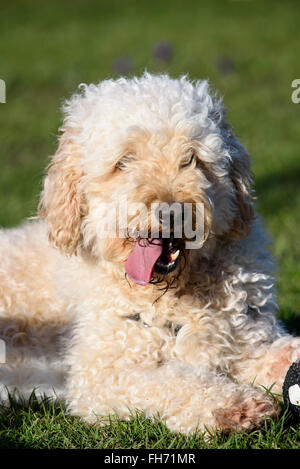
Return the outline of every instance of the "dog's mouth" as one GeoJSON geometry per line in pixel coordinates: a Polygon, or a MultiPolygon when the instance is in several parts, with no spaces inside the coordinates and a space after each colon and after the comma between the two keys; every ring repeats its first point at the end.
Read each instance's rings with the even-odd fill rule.
{"type": "Polygon", "coordinates": [[[168,238],[164,239],[158,238],[152,238],[144,239],[144,238],[137,241],[134,248],[125,265],[125,269],[128,277],[136,283],[145,286],[150,282],[153,276],[154,272],[164,276],[174,272],[179,266],[182,253],[182,248],[179,239],[173,238],[168,238]]]}
{"type": "Polygon", "coordinates": [[[181,253],[181,250],[177,239],[167,238],[169,239],[163,239],[162,246],[162,252],[157,260],[154,265],[154,272],[161,274],[167,274],[175,271],[179,264],[180,257],[181,253]]]}

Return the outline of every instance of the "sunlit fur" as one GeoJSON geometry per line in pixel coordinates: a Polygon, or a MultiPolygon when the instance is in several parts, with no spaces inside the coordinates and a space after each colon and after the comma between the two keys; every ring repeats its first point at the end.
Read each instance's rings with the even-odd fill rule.
{"type": "MultiPolygon", "coordinates": [[[[145,74],[140,78],[109,80],[90,86],[82,85],[79,93],[66,102],[57,153],[51,158],[40,200],[39,220],[28,222],[20,228],[0,231],[0,327],[7,349],[7,363],[0,367],[3,401],[15,386],[27,396],[35,386],[40,393],[51,394],[53,385],[57,396],[65,400],[69,411],[89,422],[94,422],[97,416],[116,412],[127,419],[135,409],[141,409],[149,416],[159,415],[170,429],[186,433],[207,428],[244,429],[259,425],[265,417],[276,416],[279,408],[262,386],[279,393],[288,365],[300,355],[300,340],[285,333],[275,317],[276,307],[272,259],[266,248],[268,240],[254,211],[249,155],[236,138],[226,119],[222,101],[212,93],[206,81],[192,82],[185,77],[179,79],[145,74]],[[114,211],[104,211],[102,202],[115,203],[125,197],[131,203],[142,203],[149,207],[155,202],[205,204],[205,242],[199,250],[186,250],[181,258],[180,269],[164,278],[155,275],[147,286],[138,286],[125,275],[124,265],[134,246],[135,240],[127,238],[102,239],[99,235],[104,222],[110,221],[114,211]]],[[[129,225],[135,226],[136,214],[130,213],[129,225]]],[[[148,217],[145,225],[152,228],[148,217]]]]}

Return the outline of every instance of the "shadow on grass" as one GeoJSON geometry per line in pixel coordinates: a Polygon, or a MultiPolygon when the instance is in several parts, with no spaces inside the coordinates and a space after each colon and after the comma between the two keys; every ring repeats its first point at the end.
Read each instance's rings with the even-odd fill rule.
{"type": "MultiPolygon", "coordinates": [[[[0,445],[0,450],[7,449],[33,449],[33,447],[29,444],[24,443],[17,440],[15,435],[11,434],[11,436],[9,435],[1,436],[0,445]]],[[[13,432],[16,429],[12,429],[13,432]]]]}
{"type": "Polygon", "coordinates": [[[279,211],[286,209],[290,211],[292,201],[295,199],[295,195],[300,191],[300,165],[291,165],[283,171],[281,170],[270,172],[260,177],[256,177],[255,188],[258,198],[258,203],[266,212],[279,211]]]}
{"type": "Polygon", "coordinates": [[[285,318],[281,319],[281,321],[285,327],[288,332],[294,336],[300,336],[300,315],[296,315],[295,313],[291,312],[288,318],[285,318]]]}
{"type": "MultiPolygon", "coordinates": [[[[57,401],[46,397],[37,399],[34,390],[26,401],[19,392],[8,393],[9,406],[0,405],[0,449],[33,449],[39,447],[36,440],[37,427],[35,428],[34,422],[45,420],[50,420],[60,416],[64,410],[63,405],[57,401]]],[[[40,439],[42,435],[38,435],[40,439]]]]}

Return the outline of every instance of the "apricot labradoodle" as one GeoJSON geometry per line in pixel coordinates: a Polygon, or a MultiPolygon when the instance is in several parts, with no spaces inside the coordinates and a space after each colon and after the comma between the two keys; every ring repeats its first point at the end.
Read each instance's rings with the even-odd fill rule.
{"type": "Polygon", "coordinates": [[[277,320],[272,258],[266,248],[268,240],[254,211],[249,155],[237,139],[225,117],[224,105],[210,90],[207,81],[190,82],[186,77],[172,79],[166,75],[154,76],[146,73],[140,78],[107,80],[95,85],[82,85],[80,92],[66,102],[58,149],[49,166],[40,201],[38,218],[27,222],[22,227],[0,231],[0,321],[1,337],[6,346],[6,363],[0,366],[1,400],[7,401],[7,392],[18,388],[26,398],[35,387],[38,394],[56,395],[65,401],[69,412],[91,423],[99,416],[115,413],[127,419],[136,408],[149,416],[159,415],[171,430],[187,433],[197,429],[249,429],[278,414],[278,405],[265,388],[279,394],[288,367],[300,354],[300,339],[287,334],[277,320]],[[169,237],[161,236],[165,216],[154,217],[136,208],[174,204],[192,206],[192,224],[195,229],[196,207],[203,207],[203,239],[198,248],[187,248],[188,236],[174,236],[175,218],[170,210],[169,237]],[[109,236],[103,224],[111,226],[114,218],[117,229],[114,236],[109,236]],[[116,211],[116,204],[126,199],[128,210],[116,211]]]}

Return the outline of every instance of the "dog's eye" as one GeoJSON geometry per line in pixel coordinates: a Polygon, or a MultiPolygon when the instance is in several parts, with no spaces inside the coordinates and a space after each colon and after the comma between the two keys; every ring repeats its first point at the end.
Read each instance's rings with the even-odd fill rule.
{"type": "Polygon", "coordinates": [[[131,155],[125,155],[116,163],[115,168],[121,170],[125,170],[127,166],[130,159],[131,159],[131,155]]]}
{"type": "Polygon", "coordinates": [[[190,155],[185,158],[185,160],[183,160],[180,166],[180,168],[185,168],[191,165],[195,160],[195,155],[196,154],[192,153],[190,155]]]}
{"type": "Polygon", "coordinates": [[[125,168],[125,164],[121,159],[115,166],[116,169],[124,170],[125,168]]]}

